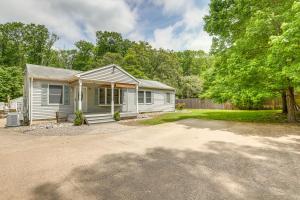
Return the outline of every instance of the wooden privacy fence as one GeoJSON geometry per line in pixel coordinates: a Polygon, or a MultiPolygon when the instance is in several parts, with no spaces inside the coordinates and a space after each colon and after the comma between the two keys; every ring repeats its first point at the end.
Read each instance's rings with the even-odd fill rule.
{"type": "Polygon", "coordinates": [[[229,103],[219,104],[215,103],[211,100],[207,99],[191,98],[187,99],[176,99],[176,104],[179,103],[183,103],[185,104],[185,108],[200,109],[225,109],[229,110],[234,109],[233,105],[229,103]]]}
{"type": "MultiPolygon", "coordinates": [[[[191,98],[187,98],[189,99],[176,99],[176,104],[179,103],[185,103],[185,108],[198,109],[223,109],[227,110],[238,109],[230,103],[226,103],[220,104],[215,103],[211,100],[207,99],[191,98]]],[[[265,102],[262,109],[281,109],[282,105],[281,102],[281,98],[276,98],[274,99],[265,101],[265,102]]],[[[300,97],[299,96],[295,96],[297,97],[296,100],[300,99],[300,97]]]]}

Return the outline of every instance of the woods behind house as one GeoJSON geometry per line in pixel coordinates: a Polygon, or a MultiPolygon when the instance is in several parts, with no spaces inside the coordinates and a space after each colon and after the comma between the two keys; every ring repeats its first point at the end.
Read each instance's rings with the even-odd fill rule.
{"type": "Polygon", "coordinates": [[[277,98],[281,98],[283,113],[287,114],[288,121],[293,122],[297,121],[297,114],[299,107],[295,98],[295,93],[300,89],[300,3],[294,0],[274,1],[265,0],[257,1],[245,1],[241,0],[233,1],[211,0],[209,7],[209,14],[204,17],[205,23],[204,28],[213,38],[210,54],[200,51],[187,50],[181,51],[175,51],[153,48],[149,43],[141,41],[137,42],[123,38],[121,34],[115,32],[99,31],[95,32],[96,42],[91,42],[82,40],[75,42],[74,48],[65,50],[55,48],[54,44],[59,40],[58,36],[51,32],[43,25],[16,23],[0,24],[0,101],[5,101],[9,98],[14,98],[22,95],[22,75],[25,63],[35,64],[74,69],[84,71],[113,63],[120,65],[131,74],[138,78],[157,80],[176,88],[176,94],[178,98],[185,98],[200,97],[210,99],[218,103],[224,103],[228,102],[240,109],[261,109],[264,102],[277,98]]]}

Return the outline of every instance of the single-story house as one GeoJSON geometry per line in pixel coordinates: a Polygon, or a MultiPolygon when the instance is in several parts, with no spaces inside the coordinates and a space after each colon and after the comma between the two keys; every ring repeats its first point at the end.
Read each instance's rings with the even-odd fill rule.
{"type": "Polygon", "coordinates": [[[114,64],[83,72],[74,70],[50,67],[37,65],[27,64],[25,69],[24,86],[24,116],[30,123],[34,120],[56,119],[56,112],[63,113],[67,116],[74,116],[74,112],[78,110],[83,112],[86,120],[89,124],[104,122],[113,120],[113,114],[119,110],[121,117],[135,117],[138,113],[149,112],[162,112],[166,111],[170,112],[175,110],[175,89],[167,85],[157,81],[138,79],[133,76],[120,67],[114,64]]]}

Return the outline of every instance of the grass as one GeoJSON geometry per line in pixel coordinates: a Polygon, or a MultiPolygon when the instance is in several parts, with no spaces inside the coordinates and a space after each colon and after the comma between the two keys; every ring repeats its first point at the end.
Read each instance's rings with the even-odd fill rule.
{"type": "Polygon", "coordinates": [[[168,113],[156,116],[153,118],[140,121],[141,124],[146,125],[154,125],[163,123],[172,122],[184,119],[199,119],[220,120],[234,121],[245,122],[251,122],[274,123],[281,123],[286,122],[286,116],[282,114],[280,110],[257,110],[253,111],[239,110],[218,110],[196,109],[187,109],[189,110],[180,111],[172,113],[168,113]]]}

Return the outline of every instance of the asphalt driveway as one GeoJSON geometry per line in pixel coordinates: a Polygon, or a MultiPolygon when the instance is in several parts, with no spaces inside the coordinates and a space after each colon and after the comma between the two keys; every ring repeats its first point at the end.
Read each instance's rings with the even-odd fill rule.
{"type": "Polygon", "coordinates": [[[239,199],[265,199],[296,200],[300,199],[300,127],[283,125],[270,125],[232,122],[196,120],[184,120],[178,122],[146,127],[142,126],[130,126],[122,125],[122,131],[107,134],[101,133],[101,125],[97,126],[88,134],[57,136],[42,136],[18,133],[8,129],[0,129],[0,199],[36,199],[49,200],[76,199],[123,200],[165,200],[224,199],[232,200],[239,199]]]}

